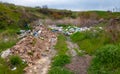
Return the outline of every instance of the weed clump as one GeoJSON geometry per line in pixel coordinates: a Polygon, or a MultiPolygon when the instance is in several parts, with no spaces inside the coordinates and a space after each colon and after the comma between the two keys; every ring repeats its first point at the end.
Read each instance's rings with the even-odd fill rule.
{"type": "Polygon", "coordinates": [[[51,68],[51,69],[48,74],[74,74],[72,72],[64,68],[60,67],[55,67],[51,68]]]}
{"type": "Polygon", "coordinates": [[[66,64],[70,63],[70,59],[72,59],[67,55],[59,55],[55,57],[54,56],[54,60],[52,64],[54,66],[64,66],[66,64]]]}
{"type": "Polygon", "coordinates": [[[12,56],[11,55],[10,60],[11,65],[15,66],[23,64],[22,63],[22,61],[20,57],[16,56],[12,56]]]}

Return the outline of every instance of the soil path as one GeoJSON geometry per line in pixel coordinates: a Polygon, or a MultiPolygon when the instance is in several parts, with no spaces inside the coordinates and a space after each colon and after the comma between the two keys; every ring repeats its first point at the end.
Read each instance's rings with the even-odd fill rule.
{"type": "Polygon", "coordinates": [[[82,56],[78,56],[76,50],[75,52],[75,48],[79,50],[79,49],[78,45],[72,42],[71,42],[70,38],[67,38],[67,42],[66,40],[69,50],[68,52],[72,57],[71,63],[66,65],[65,67],[72,71],[76,74],[87,74],[87,71],[89,66],[92,59],[92,57],[86,54],[82,56]]]}

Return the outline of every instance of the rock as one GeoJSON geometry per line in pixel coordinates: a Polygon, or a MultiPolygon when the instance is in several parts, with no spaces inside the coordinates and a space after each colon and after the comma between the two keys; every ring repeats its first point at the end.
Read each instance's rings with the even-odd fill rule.
{"type": "Polygon", "coordinates": [[[4,58],[6,58],[10,55],[11,51],[12,50],[8,49],[6,50],[1,53],[1,57],[4,58]]]}

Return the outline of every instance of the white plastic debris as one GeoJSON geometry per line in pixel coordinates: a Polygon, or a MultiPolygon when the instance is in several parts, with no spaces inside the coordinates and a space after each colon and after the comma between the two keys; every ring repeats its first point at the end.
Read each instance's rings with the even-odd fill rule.
{"type": "Polygon", "coordinates": [[[15,67],[11,69],[13,71],[17,69],[17,67],[15,67]]]}
{"type": "Polygon", "coordinates": [[[9,49],[6,50],[1,53],[1,58],[5,58],[9,56],[11,52],[11,50],[9,49]]]}

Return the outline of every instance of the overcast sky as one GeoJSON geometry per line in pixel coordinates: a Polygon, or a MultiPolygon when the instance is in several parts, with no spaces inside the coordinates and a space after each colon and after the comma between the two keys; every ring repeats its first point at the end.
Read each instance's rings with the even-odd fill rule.
{"type": "Polygon", "coordinates": [[[34,7],[37,6],[41,6],[46,5],[50,8],[63,9],[67,9],[80,11],[87,10],[111,10],[116,7],[119,8],[120,8],[120,0],[0,0],[0,1],[5,2],[13,3],[17,5],[30,6],[34,7]]]}

